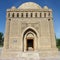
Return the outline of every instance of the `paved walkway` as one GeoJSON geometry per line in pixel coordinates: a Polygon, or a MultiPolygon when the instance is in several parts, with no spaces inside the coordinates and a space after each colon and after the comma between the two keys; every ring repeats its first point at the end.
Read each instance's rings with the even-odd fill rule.
{"type": "MultiPolygon", "coordinates": [[[[36,59],[37,58],[26,58],[22,57],[16,58],[3,58],[1,59],[0,57],[0,60],[60,60],[60,52],[59,50],[59,55],[56,57],[48,57],[36,59]]],[[[0,47],[0,54],[1,56],[2,47],[0,47]]]]}
{"type": "Polygon", "coordinates": [[[0,54],[1,56],[2,47],[0,47],[0,54]]]}

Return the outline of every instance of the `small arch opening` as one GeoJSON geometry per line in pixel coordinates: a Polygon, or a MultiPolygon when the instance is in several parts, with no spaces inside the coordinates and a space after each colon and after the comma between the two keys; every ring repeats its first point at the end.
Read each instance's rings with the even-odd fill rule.
{"type": "Polygon", "coordinates": [[[33,17],[33,14],[31,12],[31,17],[33,17]]]}
{"type": "Polygon", "coordinates": [[[48,16],[50,16],[50,12],[49,11],[48,16]]]}
{"type": "Polygon", "coordinates": [[[44,13],[44,17],[46,18],[46,13],[44,13]]]}
{"type": "Polygon", "coordinates": [[[19,17],[19,13],[17,13],[17,17],[19,17]]]}
{"type": "Polygon", "coordinates": [[[35,17],[37,17],[37,13],[35,13],[35,17]]]}
{"type": "Polygon", "coordinates": [[[28,13],[26,13],[26,19],[28,17],[28,13]]]}
{"type": "Polygon", "coordinates": [[[8,13],[8,17],[10,17],[10,13],[8,13]]]}
{"type": "Polygon", "coordinates": [[[23,17],[23,13],[21,13],[21,17],[23,17]]]}
{"type": "Polygon", "coordinates": [[[42,15],[40,12],[40,17],[41,19],[42,15]]]}
{"type": "Polygon", "coordinates": [[[13,12],[12,17],[14,17],[14,13],[13,12]]]}

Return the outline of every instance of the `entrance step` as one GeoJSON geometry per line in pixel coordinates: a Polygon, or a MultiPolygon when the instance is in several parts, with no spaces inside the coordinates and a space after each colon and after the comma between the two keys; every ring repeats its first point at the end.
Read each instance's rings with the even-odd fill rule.
{"type": "Polygon", "coordinates": [[[0,58],[0,60],[60,60],[60,57],[50,57],[38,58],[40,59],[36,58],[31,58],[27,57],[26,59],[26,57],[22,57],[16,58],[12,57],[14,58],[0,58]]]}
{"type": "Polygon", "coordinates": [[[19,57],[28,58],[26,57],[31,58],[37,58],[38,59],[40,57],[38,52],[29,51],[31,52],[27,51],[29,52],[10,52],[12,51],[8,52],[7,53],[2,55],[3,57],[5,54],[5,57],[12,57],[21,58],[19,57]]]}
{"type": "Polygon", "coordinates": [[[17,54],[17,57],[24,57],[35,58],[39,58],[39,53],[35,52],[23,52],[19,54],[17,54]]]}

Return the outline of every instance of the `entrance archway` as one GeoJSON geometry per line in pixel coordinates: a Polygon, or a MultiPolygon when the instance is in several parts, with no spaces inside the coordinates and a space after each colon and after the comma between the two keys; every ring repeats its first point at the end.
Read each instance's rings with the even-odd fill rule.
{"type": "Polygon", "coordinates": [[[30,29],[28,29],[24,32],[23,39],[23,51],[35,51],[37,47],[37,43],[38,39],[37,38],[37,34],[34,30],[29,28],[30,29]]]}
{"type": "Polygon", "coordinates": [[[26,48],[28,48],[25,50],[29,51],[33,51],[34,49],[34,39],[28,38],[26,42],[27,46],[26,48]]]}

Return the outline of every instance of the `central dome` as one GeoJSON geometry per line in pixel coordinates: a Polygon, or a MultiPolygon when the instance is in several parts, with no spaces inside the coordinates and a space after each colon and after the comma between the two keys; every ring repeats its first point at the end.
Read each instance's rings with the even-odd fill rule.
{"type": "Polygon", "coordinates": [[[41,9],[41,7],[37,4],[33,2],[28,2],[24,3],[17,8],[19,9],[41,9]]]}

